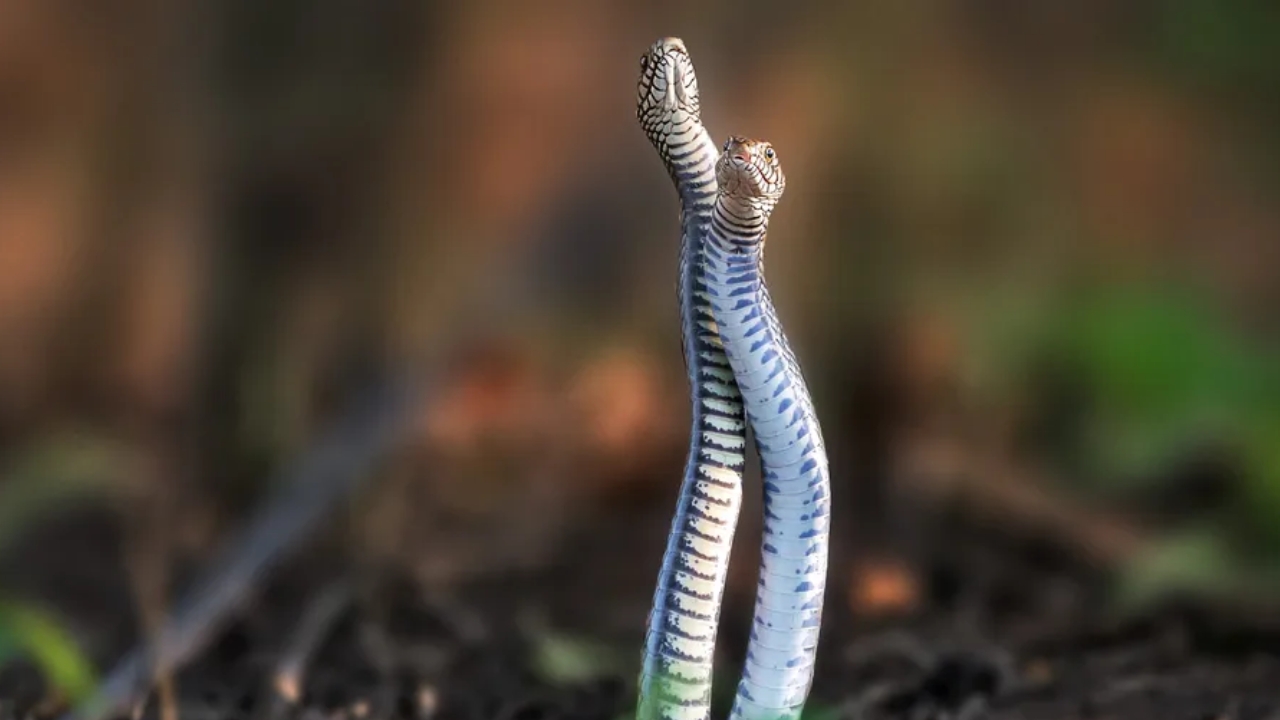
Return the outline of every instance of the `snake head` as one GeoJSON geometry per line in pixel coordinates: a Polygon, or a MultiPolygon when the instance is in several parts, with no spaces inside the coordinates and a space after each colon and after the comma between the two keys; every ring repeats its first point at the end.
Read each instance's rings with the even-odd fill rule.
{"type": "Polygon", "coordinates": [[[700,115],[699,94],[692,61],[682,40],[673,36],[657,40],[641,57],[638,87],[637,118],[648,136],[655,142],[669,132],[674,124],[684,121],[689,116],[698,119],[700,115]]]}
{"type": "Polygon", "coordinates": [[[724,145],[716,166],[717,180],[722,196],[770,212],[782,196],[786,183],[776,152],[769,142],[731,135],[724,145]]]}

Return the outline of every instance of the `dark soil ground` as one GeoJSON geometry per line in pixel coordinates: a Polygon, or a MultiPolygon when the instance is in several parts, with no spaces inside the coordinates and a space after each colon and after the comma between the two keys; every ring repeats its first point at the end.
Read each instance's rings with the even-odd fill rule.
{"type": "MultiPolygon", "coordinates": [[[[643,546],[659,547],[667,519],[655,512],[639,533],[635,522],[584,529],[565,543],[562,561],[550,567],[458,588],[429,603],[391,572],[355,581],[356,599],[335,619],[303,676],[300,701],[294,706],[280,700],[272,685],[280,657],[306,611],[333,582],[374,575],[347,567],[339,552],[314,545],[276,572],[252,604],[177,676],[178,716],[185,720],[307,718],[428,718],[468,720],[617,720],[633,710],[633,679],[650,591],[636,570],[619,571],[643,546]],[[611,653],[596,675],[554,682],[541,672],[538,647],[549,631],[597,641],[611,653]]],[[[1280,634],[1259,620],[1221,612],[1173,608],[1122,621],[1102,611],[1100,578],[1059,556],[982,530],[948,527],[948,549],[918,562],[925,589],[918,611],[890,619],[855,618],[848,610],[845,579],[833,577],[819,667],[808,711],[814,718],[1002,719],[1132,718],[1136,720],[1263,720],[1280,717],[1280,634]]],[[[41,566],[40,538],[22,558],[42,596],[67,595],[62,605],[106,646],[121,646],[133,630],[118,564],[103,560],[113,544],[91,520],[67,520],[82,541],[101,550],[83,553],[85,568],[41,566]],[[87,597],[70,578],[99,580],[120,590],[87,597]]],[[[42,679],[30,666],[12,665],[0,671],[0,718],[47,715],[42,679]]],[[[738,602],[726,609],[719,699],[723,715],[743,647],[750,602],[738,602]]],[[[154,694],[145,706],[144,717],[160,716],[154,694]]],[[[37,532],[68,533],[67,525],[37,532]]]]}

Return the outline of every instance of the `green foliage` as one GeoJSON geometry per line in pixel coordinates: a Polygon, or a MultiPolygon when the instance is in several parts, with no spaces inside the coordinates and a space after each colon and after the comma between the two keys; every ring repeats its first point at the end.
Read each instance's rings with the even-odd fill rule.
{"type": "Polygon", "coordinates": [[[1147,474],[1177,460],[1188,445],[1201,440],[1223,441],[1240,449],[1253,474],[1280,483],[1280,460],[1273,451],[1280,422],[1280,353],[1231,330],[1229,324],[1210,310],[1207,302],[1184,290],[1130,287],[1093,289],[1068,300],[1046,305],[1032,315],[1020,318],[1016,328],[1026,331],[1020,341],[1010,340],[1006,324],[1003,336],[984,331],[981,342],[991,339],[999,354],[986,358],[996,366],[987,373],[994,377],[1023,376],[1030,367],[1047,362],[1066,373],[1087,397],[1086,432],[1082,448],[1083,471],[1116,480],[1147,474]]]}
{"type": "Polygon", "coordinates": [[[1157,53],[1169,64],[1185,73],[1222,85],[1254,85],[1274,89],[1280,86],[1280,46],[1275,41],[1280,31],[1280,7],[1269,0],[1171,0],[1164,4],[1156,37],[1157,53]]]}
{"type": "Polygon", "coordinates": [[[1268,404],[1266,397],[1274,391],[1280,366],[1269,363],[1270,357],[1232,333],[1198,301],[1187,294],[1139,289],[1103,291],[1077,302],[1049,325],[1057,327],[1048,349],[1075,371],[1089,392],[1097,422],[1088,442],[1094,472],[1112,478],[1141,475],[1175,460],[1185,444],[1203,438],[1232,438],[1259,415],[1280,410],[1280,405],[1268,404]]]}
{"type": "MultiPolygon", "coordinates": [[[[1159,482],[1198,446],[1207,444],[1233,451],[1244,472],[1244,483],[1229,516],[1213,519],[1214,526],[1175,538],[1135,565],[1123,592],[1128,600],[1153,597],[1158,589],[1233,588],[1243,574],[1258,578],[1257,568],[1244,568],[1227,541],[1232,535],[1264,539],[1266,547],[1250,547],[1250,556],[1266,556],[1280,549],[1280,368],[1280,349],[1235,330],[1205,299],[1182,287],[1091,287],[1074,296],[981,318],[978,344],[985,346],[983,376],[988,383],[1027,377],[1031,367],[1049,365],[1069,378],[1071,391],[1081,399],[1065,454],[1070,477],[1101,491],[1121,491],[1142,480],[1159,482]]],[[[1022,385],[1034,398],[1041,388],[1022,385]]]]}
{"type": "Polygon", "coordinates": [[[1240,574],[1235,571],[1232,553],[1225,545],[1219,533],[1204,529],[1197,529],[1167,539],[1134,562],[1120,580],[1119,599],[1123,608],[1140,608],[1164,595],[1172,593],[1211,593],[1226,596],[1233,594],[1240,574]]]}
{"type": "MultiPolygon", "coordinates": [[[[104,496],[121,476],[125,466],[124,455],[119,447],[103,439],[79,433],[67,433],[54,436],[36,444],[6,467],[0,487],[0,552],[4,552],[22,532],[42,518],[64,506],[104,496]]],[[[17,600],[0,598],[0,664],[25,656],[31,658],[54,688],[73,702],[85,698],[97,682],[92,665],[62,623],[50,613],[17,600]]]]}
{"type": "Polygon", "coordinates": [[[92,665],[71,636],[54,617],[36,608],[13,601],[0,599],[0,665],[24,654],[33,660],[53,687],[74,703],[88,696],[96,685],[97,679],[92,665]]]}
{"type": "Polygon", "coordinates": [[[119,447],[103,439],[78,433],[67,433],[54,436],[32,446],[5,469],[0,487],[0,553],[24,530],[48,513],[63,505],[99,496],[111,489],[112,483],[120,479],[125,457],[119,447]]]}
{"type": "Polygon", "coordinates": [[[801,720],[835,720],[841,716],[840,708],[835,706],[819,705],[810,704],[806,706],[801,716],[801,720]]]}
{"type": "Polygon", "coordinates": [[[1248,507],[1260,510],[1264,529],[1280,516],[1280,465],[1274,458],[1280,424],[1280,354],[1229,331],[1227,324],[1184,295],[1130,292],[1105,296],[1078,311],[1067,330],[1065,351],[1081,370],[1097,402],[1100,423],[1090,442],[1099,472],[1111,478],[1155,473],[1177,461],[1181,453],[1198,441],[1213,441],[1239,451],[1248,484],[1248,507]]]}
{"type": "Polygon", "coordinates": [[[1165,539],[1131,562],[1119,580],[1117,593],[1120,611],[1139,610],[1167,595],[1208,597],[1223,601],[1251,600],[1275,596],[1280,590],[1280,566],[1245,557],[1230,546],[1220,529],[1210,526],[1202,526],[1183,531],[1165,539]]]}
{"type": "Polygon", "coordinates": [[[621,674],[628,671],[626,659],[609,646],[582,638],[545,631],[535,637],[532,655],[532,664],[535,671],[546,681],[555,684],[570,684],[589,680],[603,676],[621,674]]]}

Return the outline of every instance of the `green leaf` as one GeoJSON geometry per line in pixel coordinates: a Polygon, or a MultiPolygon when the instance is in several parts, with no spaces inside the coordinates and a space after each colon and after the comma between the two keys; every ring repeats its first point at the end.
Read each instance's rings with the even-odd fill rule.
{"type": "Polygon", "coordinates": [[[835,706],[813,705],[807,705],[801,715],[801,720],[837,720],[840,716],[840,709],[835,706]]]}
{"type": "Polygon", "coordinates": [[[1276,520],[1280,518],[1280,417],[1273,413],[1263,417],[1255,417],[1248,423],[1244,441],[1244,458],[1248,471],[1245,478],[1247,501],[1241,513],[1250,520],[1252,525],[1262,530],[1273,550],[1280,549],[1280,527],[1276,520]]]}
{"type": "Polygon", "coordinates": [[[1131,562],[1122,574],[1118,589],[1118,600],[1122,608],[1132,610],[1140,609],[1168,595],[1184,593],[1202,597],[1221,597],[1230,596],[1242,588],[1249,574],[1233,560],[1233,555],[1218,531],[1207,527],[1184,532],[1160,543],[1131,562]]]}
{"type": "Polygon", "coordinates": [[[604,644],[580,638],[548,632],[538,634],[533,650],[533,665],[536,672],[549,682],[560,684],[576,683],[606,675],[616,674],[624,669],[624,664],[616,651],[604,644]]]}
{"type": "Polygon", "coordinates": [[[0,661],[25,653],[31,657],[52,685],[74,703],[86,698],[96,685],[97,679],[93,667],[71,636],[52,615],[30,606],[0,599],[0,661]]]}

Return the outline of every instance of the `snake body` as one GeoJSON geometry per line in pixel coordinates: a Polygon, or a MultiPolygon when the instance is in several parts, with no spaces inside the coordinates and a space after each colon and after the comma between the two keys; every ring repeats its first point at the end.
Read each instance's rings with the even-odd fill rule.
{"type": "Polygon", "coordinates": [[[811,685],[826,576],[829,500],[827,460],[821,432],[797,362],[783,332],[762,275],[761,260],[768,217],[786,185],[774,152],[767,144],[732,137],[723,155],[701,123],[697,83],[685,44],[675,38],[663,38],[642,57],[637,117],[667,168],[682,202],[679,292],[683,343],[693,402],[693,424],[690,451],[650,616],[639,686],[638,720],[708,720],[713,660],[723,589],[741,500],[747,420],[751,423],[763,467],[765,515],[761,576],[747,657],[731,716],[751,720],[788,720],[799,716],[811,685]]]}
{"type": "Polygon", "coordinates": [[[724,584],[740,507],[746,445],[744,409],[741,396],[715,327],[699,260],[716,196],[715,163],[719,150],[701,123],[697,82],[688,53],[679,38],[659,39],[641,59],[637,118],[665,164],[680,197],[682,237],[679,268],[679,297],[683,348],[691,387],[693,416],[690,448],[673,522],[659,576],[646,639],[640,679],[638,719],[705,720],[709,717],[714,653],[724,584]]]}
{"type": "Polygon", "coordinates": [[[828,463],[822,433],[798,363],[779,321],[764,279],[762,259],[769,216],[785,189],[785,177],[771,144],[731,136],[717,162],[718,195],[703,252],[703,269],[707,292],[726,352],[742,393],[760,457],[764,484],[765,518],[761,569],[752,634],[732,716],[749,720],[774,720],[799,717],[810,688],[823,605],[828,554],[830,499],[828,463]]]}

